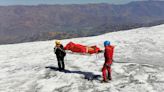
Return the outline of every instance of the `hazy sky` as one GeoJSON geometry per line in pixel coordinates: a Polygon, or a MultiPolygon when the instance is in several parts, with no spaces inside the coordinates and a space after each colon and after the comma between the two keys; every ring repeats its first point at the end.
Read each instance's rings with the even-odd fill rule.
{"type": "Polygon", "coordinates": [[[133,1],[144,1],[142,0],[0,0],[0,5],[30,5],[45,4],[79,4],[94,3],[105,3],[116,4],[120,4],[127,3],[133,1]]]}

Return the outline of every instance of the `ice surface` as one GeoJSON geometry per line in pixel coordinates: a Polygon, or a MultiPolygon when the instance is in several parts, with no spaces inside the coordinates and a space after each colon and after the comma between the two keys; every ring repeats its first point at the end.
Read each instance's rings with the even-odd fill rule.
{"type": "Polygon", "coordinates": [[[54,40],[50,41],[44,41],[24,43],[16,44],[4,45],[0,45],[0,92],[163,92],[164,90],[164,35],[164,25],[160,25],[153,27],[141,28],[124,31],[109,33],[98,36],[68,39],[61,41],[64,45],[71,41],[76,43],[80,43],[86,45],[96,45],[102,49],[103,49],[103,41],[108,40],[115,46],[114,61],[115,61],[112,66],[112,74],[113,80],[108,83],[100,83],[101,78],[101,69],[104,62],[103,54],[93,55],[85,55],[67,54],[65,60],[66,70],[61,72],[57,70],[57,61],[55,56],[53,52],[54,40]]]}

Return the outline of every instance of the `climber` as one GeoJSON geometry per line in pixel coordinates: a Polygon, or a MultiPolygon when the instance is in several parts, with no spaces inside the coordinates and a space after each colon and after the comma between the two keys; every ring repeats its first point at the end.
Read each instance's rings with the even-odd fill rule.
{"type": "Polygon", "coordinates": [[[66,54],[66,53],[63,46],[59,40],[56,40],[55,43],[54,52],[56,55],[56,56],[58,63],[59,70],[64,70],[65,69],[64,58],[66,54]]]}
{"type": "Polygon", "coordinates": [[[111,73],[111,67],[113,59],[114,46],[110,45],[110,41],[105,41],[104,44],[105,49],[104,52],[105,50],[104,55],[105,60],[102,70],[102,74],[103,78],[102,82],[107,82],[107,79],[106,76],[107,78],[106,73],[106,69],[108,73],[108,80],[112,80],[111,73]]]}

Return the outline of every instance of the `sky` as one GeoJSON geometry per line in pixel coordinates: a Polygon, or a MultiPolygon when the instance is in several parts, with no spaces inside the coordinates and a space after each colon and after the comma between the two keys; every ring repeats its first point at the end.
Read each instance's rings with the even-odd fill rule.
{"type": "Polygon", "coordinates": [[[123,4],[133,1],[144,1],[142,0],[0,0],[0,5],[31,5],[46,4],[80,4],[95,3],[103,3],[118,4],[123,4]]]}

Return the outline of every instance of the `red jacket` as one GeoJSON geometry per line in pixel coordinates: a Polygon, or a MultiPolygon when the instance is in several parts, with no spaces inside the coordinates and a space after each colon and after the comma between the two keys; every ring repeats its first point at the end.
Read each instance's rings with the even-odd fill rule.
{"type": "Polygon", "coordinates": [[[106,46],[105,49],[104,58],[105,56],[105,63],[108,64],[112,64],[113,56],[114,50],[114,46],[113,46],[109,45],[111,46],[106,46]]]}

